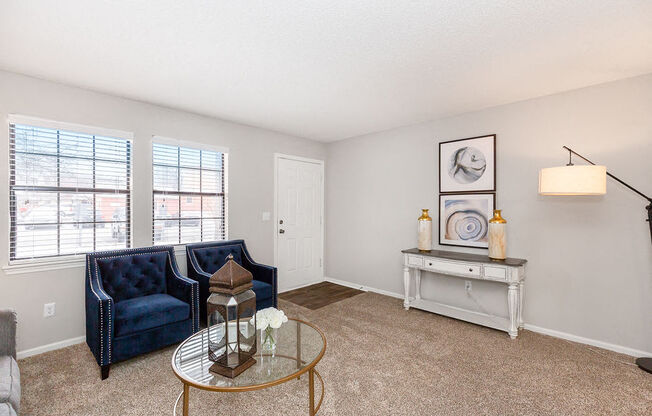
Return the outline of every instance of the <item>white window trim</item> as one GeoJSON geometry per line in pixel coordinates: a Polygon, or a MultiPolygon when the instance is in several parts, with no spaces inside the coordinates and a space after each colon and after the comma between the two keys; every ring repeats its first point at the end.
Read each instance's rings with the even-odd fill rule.
{"type": "Polygon", "coordinates": [[[73,123],[63,122],[40,118],[13,114],[9,114],[7,118],[8,124],[20,124],[38,127],[48,128],[60,130],[65,130],[97,136],[104,136],[129,140],[133,140],[134,134],[130,132],[114,129],[77,124],[73,123]]]}
{"type": "Polygon", "coordinates": [[[10,261],[8,265],[3,266],[2,269],[5,273],[7,275],[21,274],[55,270],[81,267],[85,266],[85,255],[79,253],[78,255],[62,256],[48,258],[26,259],[10,261]]]}
{"type": "MultiPolygon", "coordinates": [[[[6,275],[30,274],[32,273],[75,268],[85,268],[86,254],[79,254],[77,255],[64,256],[48,258],[16,260],[7,265],[3,266],[2,269],[6,275]]],[[[179,245],[174,245],[174,251],[178,261],[186,256],[186,244],[179,245]]]]}
{"type": "Polygon", "coordinates": [[[229,153],[229,148],[227,147],[214,145],[200,142],[181,140],[162,136],[154,135],[151,140],[150,145],[150,152],[153,148],[153,143],[168,145],[193,148],[196,149],[207,150],[224,153],[229,153]]]}
{"type": "MultiPolygon", "coordinates": [[[[129,140],[131,142],[132,154],[130,197],[133,203],[135,175],[133,162],[134,158],[133,133],[121,130],[77,124],[15,114],[8,114],[6,128],[8,132],[9,124],[21,124],[39,127],[71,131],[93,135],[111,137],[129,140]]],[[[3,265],[2,269],[6,275],[25,274],[46,271],[85,267],[86,255],[82,254],[68,255],[29,259],[10,260],[7,255],[7,264],[3,265]]],[[[130,236],[130,248],[133,248],[134,236],[133,228],[134,212],[133,206],[130,213],[130,221],[132,229],[130,236]]],[[[5,194],[9,196],[9,180],[2,184],[5,194]]],[[[11,218],[7,214],[7,230],[11,228],[11,218]]],[[[10,178],[10,165],[7,159],[7,178],[10,178]]],[[[11,244],[9,232],[7,234],[7,248],[11,244]]]]}

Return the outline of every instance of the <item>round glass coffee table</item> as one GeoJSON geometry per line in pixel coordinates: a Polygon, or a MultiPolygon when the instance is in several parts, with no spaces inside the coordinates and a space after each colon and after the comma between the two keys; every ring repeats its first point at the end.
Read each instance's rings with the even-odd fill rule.
{"type": "Polygon", "coordinates": [[[300,378],[303,374],[308,373],[309,400],[309,415],[314,416],[322,404],[324,393],[324,381],[315,367],[324,355],[326,348],[326,339],[323,333],[313,324],[298,319],[289,319],[277,332],[277,345],[274,353],[261,351],[261,345],[257,346],[258,350],[255,356],[256,363],[234,379],[224,377],[208,370],[214,363],[208,359],[208,341],[206,329],[196,333],[184,341],[176,350],[172,358],[172,367],[175,374],[183,384],[183,392],[179,394],[174,406],[174,415],[177,416],[177,408],[182,400],[183,416],[189,416],[189,387],[218,392],[241,392],[262,389],[300,378]],[[316,375],[321,385],[321,395],[315,407],[314,385],[316,375]]]}

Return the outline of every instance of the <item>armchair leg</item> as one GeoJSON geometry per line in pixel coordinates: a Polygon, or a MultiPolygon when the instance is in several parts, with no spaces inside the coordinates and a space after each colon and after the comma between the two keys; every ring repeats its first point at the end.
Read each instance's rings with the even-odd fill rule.
{"type": "Polygon", "coordinates": [[[101,367],[101,379],[104,380],[108,378],[109,377],[110,365],[110,364],[102,366],[101,367]]]}

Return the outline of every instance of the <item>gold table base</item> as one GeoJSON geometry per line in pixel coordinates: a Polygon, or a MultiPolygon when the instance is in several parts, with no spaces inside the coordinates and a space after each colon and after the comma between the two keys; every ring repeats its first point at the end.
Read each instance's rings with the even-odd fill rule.
{"type": "MultiPolygon", "coordinates": [[[[322,377],[318,371],[314,368],[313,368],[308,371],[309,381],[309,416],[314,416],[319,410],[322,404],[324,396],[324,382],[322,377]],[[317,405],[314,404],[314,376],[317,377],[321,385],[321,394],[317,405]]],[[[183,416],[189,416],[189,385],[184,383],[184,388],[175,401],[173,415],[177,416],[177,410],[179,403],[183,396],[183,416]]],[[[300,375],[296,377],[299,381],[301,377],[300,375]]]]}

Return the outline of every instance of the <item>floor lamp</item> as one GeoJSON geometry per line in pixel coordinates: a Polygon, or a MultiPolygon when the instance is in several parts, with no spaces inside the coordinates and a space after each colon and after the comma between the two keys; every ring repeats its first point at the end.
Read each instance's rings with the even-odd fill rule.
{"type": "MultiPolygon", "coordinates": [[[[597,165],[585,157],[579,154],[566,146],[562,147],[569,152],[569,162],[566,166],[549,168],[542,169],[539,174],[539,194],[544,195],[602,195],[606,193],[606,176],[610,177],[623,185],[647,200],[649,204],[646,207],[651,237],[652,240],[652,198],[651,198],[615,176],[606,171],[606,167],[597,165]],[[573,166],[572,159],[573,154],[590,164],[588,165],[573,166]]],[[[636,359],[636,364],[642,369],[652,374],[652,358],[648,357],[644,357],[636,359]]]]}

